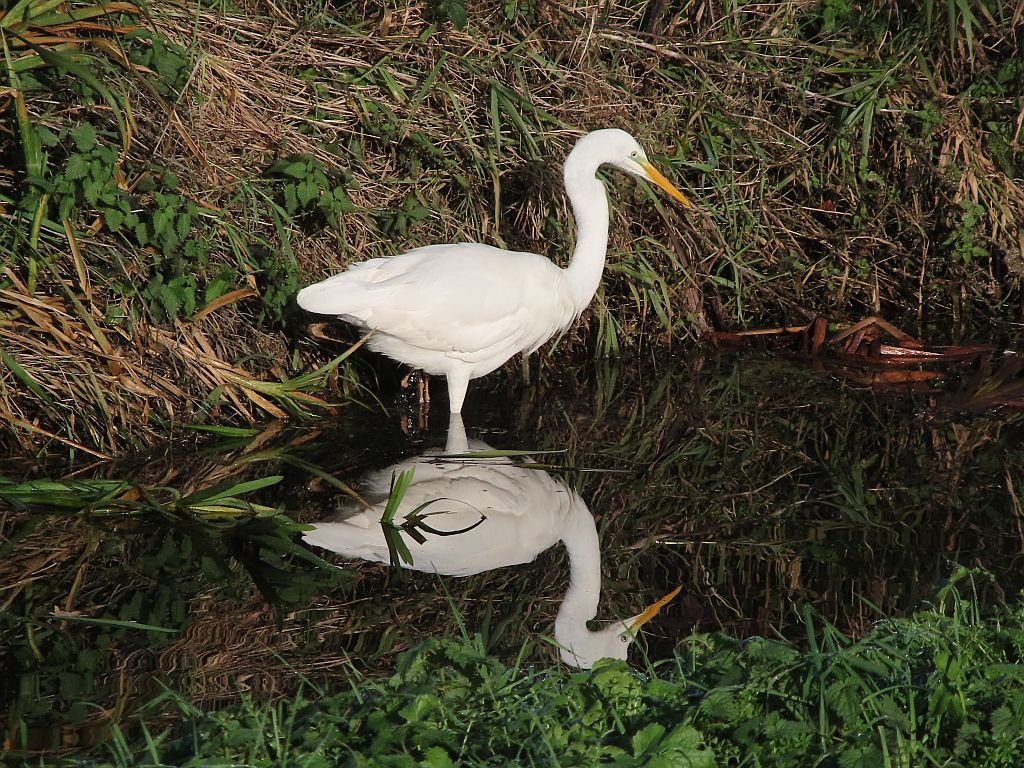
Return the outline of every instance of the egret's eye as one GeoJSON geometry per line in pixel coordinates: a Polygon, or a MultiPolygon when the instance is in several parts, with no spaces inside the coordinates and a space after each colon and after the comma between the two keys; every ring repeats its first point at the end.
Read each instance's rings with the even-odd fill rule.
{"type": "Polygon", "coordinates": [[[634,151],[630,153],[630,158],[634,160],[639,160],[640,158],[640,154],[638,151],[634,151]]]}
{"type": "Polygon", "coordinates": [[[624,633],[619,636],[622,643],[629,643],[631,638],[630,637],[628,633],[624,633]]]}

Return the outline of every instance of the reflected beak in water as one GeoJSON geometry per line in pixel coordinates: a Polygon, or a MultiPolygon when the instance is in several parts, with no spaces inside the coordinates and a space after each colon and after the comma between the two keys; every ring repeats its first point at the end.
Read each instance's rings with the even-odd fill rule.
{"type": "Polygon", "coordinates": [[[652,619],[657,616],[661,609],[679,594],[681,590],[681,585],[648,607],[640,614],[625,622],[628,628],[634,636],[638,633],[641,627],[652,619]]]}

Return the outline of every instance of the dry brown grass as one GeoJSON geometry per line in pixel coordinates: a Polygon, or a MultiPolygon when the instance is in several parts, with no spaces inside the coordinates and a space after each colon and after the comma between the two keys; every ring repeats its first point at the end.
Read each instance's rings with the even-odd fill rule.
{"type": "MultiPolygon", "coordinates": [[[[139,94],[132,157],[153,158],[178,173],[184,193],[222,221],[215,257],[230,265],[240,236],[284,252],[282,226],[302,278],[317,279],[354,261],[437,241],[479,240],[564,258],[573,239],[557,166],[577,135],[596,126],[619,125],[631,130],[701,207],[689,215],[622,187],[616,191],[610,270],[594,307],[562,349],[614,350],[646,338],[696,337],[708,327],[815,314],[882,314],[900,322],[951,324],[978,315],[1019,316],[1024,210],[1022,185],[992,153],[985,120],[1011,115],[1013,99],[973,98],[967,89],[1011,58],[1018,33],[985,20],[973,31],[974,61],[934,45],[931,72],[914,59],[886,69],[888,51],[864,48],[837,33],[797,34],[815,21],[819,3],[793,2],[738,7],[728,14],[710,2],[675,11],[660,4],[539,3],[531,15],[507,21],[498,2],[473,6],[466,31],[435,24],[425,3],[336,8],[255,2],[236,12],[158,1],[149,7],[154,26],[190,50],[194,64],[186,90],[173,106],[139,94]],[[305,232],[296,222],[274,223],[260,191],[261,174],[276,158],[307,153],[343,176],[356,209],[322,231],[305,232]],[[965,227],[961,206],[981,204],[981,222],[968,233],[989,255],[969,263],[958,259],[949,240],[965,227]],[[395,213],[411,207],[425,216],[402,224],[395,213]],[[920,123],[919,113],[935,107],[936,124],[920,123]]],[[[261,323],[254,308],[266,287],[252,265],[229,298],[172,325],[153,326],[136,307],[121,307],[122,315],[142,319],[118,325],[104,320],[109,293],[95,255],[117,246],[95,226],[87,236],[48,245],[56,270],[43,291],[30,295],[18,270],[8,267],[2,331],[23,377],[9,369],[0,382],[0,414],[11,427],[3,440],[9,450],[78,449],[106,456],[157,439],[170,421],[212,417],[227,423],[282,415],[282,404],[239,381],[288,378],[294,339],[261,323]]],[[[128,279],[145,280],[145,254],[122,254],[128,279]]],[[[306,360],[319,355],[299,343],[306,360]]]]}
{"type": "MultiPolygon", "coordinates": [[[[203,147],[199,160],[220,185],[204,190],[212,202],[273,157],[308,153],[330,167],[351,171],[357,184],[351,195],[360,210],[340,222],[342,247],[331,236],[310,244],[321,260],[302,264],[314,275],[340,267],[352,259],[392,253],[404,244],[384,241],[373,216],[401,208],[409,193],[430,204],[431,216],[408,238],[409,242],[476,239],[499,242],[510,240],[543,248],[543,221],[554,206],[558,220],[569,221],[557,166],[579,133],[603,125],[628,124],[658,155],[674,147],[674,131],[659,132],[658,122],[670,123],[679,108],[674,102],[694,94],[662,94],[662,104],[645,95],[630,60],[612,74],[600,62],[586,63],[600,56],[599,39],[581,40],[561,36],[577,30],[541,27],[525,46],[518,37],[497,32],[487,38],[446,29],[422,40],[428,27],[420,6],[387,13],[376,29],[322,31],[289,17],[203,11],[196,15],[162,8],[158,15],[176,40],[188,45],[195,27],[202,29],[192,103],[178,107],[189,137],[172,154],[180,156],[187,147],[203,147]],[[496,141],[491,95],[495,85],[522,96],[523,121],[525,133],[503,116],[501,147],[496,141]],[[409,168],[401,151],[414,133],[425,137],[450,160],[409,168]],[[387,111],[387,138],[373,135],[368,107],[387,111]],[[511,209],[500,200],[487,206],[486,191],[516,198],[511,209]],[[453,185],[452,174],[461,172],[469,178],[468,190],[453,185]],[[508,178],[525,182],[529,189],[507,188],[508,178]],[[628,83],[618,83],[609,74],[626,76],[628,83]],[[651,122],[638,122],[636,115],[650,115],[651,122]]],[[[620,227],[617,244],[623,248],[630,240],[620,227]]],[[[652,53],[635,48],[630,55],[649,59],[652,53]]]]}
{"type": "MultiPolygon", "coordinates": [[[[0,304],[9,320],[0,328],[10,376],[0,383],[0,417],[11,427],[7,432],[8,448],[31,452],[48,443],[62,453],[69,449],[105,459],[117,454],[141,436],[153,439],[166,425],[196,416],[207,394],[219,389],[236,414],[251,422],[286,415],[282,408],[252,390],[246,383],[257,376],[224,361],[241,357],[237,342],[254,343],[253,332],[233,339],[227,322],[221,326],[211,314],[164,329],[141,321],[130,330],[107,324],[99,304],[69,300],[72,296],[31,297],[12,269],[4,271],[14,288],[0,291],[0,304]],[[15,375],[11,365],[19,366],[21,376],[15,375]]],[[[285,354],[279,338],[263,333],[263,344],[277,345],[279,355],[285,354]]]]}

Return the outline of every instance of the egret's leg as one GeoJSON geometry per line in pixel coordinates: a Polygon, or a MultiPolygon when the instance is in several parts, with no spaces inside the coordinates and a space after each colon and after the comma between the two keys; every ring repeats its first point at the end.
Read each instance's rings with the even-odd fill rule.
{"type": "Polygon", "coordinates": [[[461,413],[462,406],[464,401],[469,381],[469,376],[462,372],[449,372],[447,378],[450,406],[450,413],[461,413]]]}
{"type": "Polygon", "coordinates": [[[429,388],[430,376],[425,372],[420,369],[412,368],[401,381],[400,386],[404,389],[408,389],[415,379],[417,394],[417,401],[421,407],[429,405],[430,399],[430,393],[429,388]]]}
{"type": "Polygon", "coordinates": [[[429,387],[430,377],[426,372],[420,371],[417,388],[418,392],[419,422],[420,433],[425,434],[429,427],[429,418],[430,400],[429,387]]]}
{"type": "Polygon", "coordinates": [[[460,454],[469,452],[468,440],[461,414],[453,412],[450,416],[445,452],[449,454],[460,454]]]}

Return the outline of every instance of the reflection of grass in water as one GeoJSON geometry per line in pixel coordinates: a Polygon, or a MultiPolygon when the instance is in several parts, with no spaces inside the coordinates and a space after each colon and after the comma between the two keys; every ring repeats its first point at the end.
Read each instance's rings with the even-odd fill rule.
{"type": "MultiPolygon", "coordinates": [[[[0,502],[8,509],[0,524],[0,705],[6,712],[6,727],[21,732],[18,741],[52,749],[73,734],[87,742],[125,714],[152,688],[153,666],[171,673],[180,657],[173,649],[188,641],[196,599],[214,588],[236,610],[253,600],[253,585],[274,602],[307,602],[327,584],[341,581],[343,573],[326,569],[326,564],[295,540],[301,527],[278,509],[253,499],[279,483],[281,476],[245,477],[248,464],[267,457],[250,455],[231,470],[225,462],[195,464],[193,476],[178,466],[163,471],[177,483],[156,485],[114,479],[16,480],[0,477],[0,502]]],[[[215,647],[208,636],[192,641],[215,647]]]]}
{"type": "Polygon", "coordinates": [[[797,618],[794,606],[813,601],[830,620],[859,633],[882,615],[911,608],[948,569],[948,560],[983,563],[1012,589],[1020,575],[1010,564],[1024,545],[1017,491],[1024,482],[1024,448],[1020,415],[950,424],[930,420],[924,410],[927,398],[877,394],[775,359],[708,355],[664,362],[634,361],[620,368],[613,363],[584,371],[561,370],[553,393],[544,380],[525,395],[523,422],[545,434],[551,445],[569,448],[569,464],[633,469],[633,475],[586,473],[577,476],[579,491],[601,520],[608,574],[621,583],[636,582],[638,573],[656,587],[686,583],[690,600],[670,606],[660,624],[667,627],[675,616],[676,637],[694,625],[729,628],[741,633],[783,630],[797,618]],[[573,399],[559,402],[559,392],[573,392],[573,399]]]}
{"type": "Polygon", "coordinates": [[[806,609],[802,614],[808,648],[762,638],[740,641],[721,635],[694,635],[674,661],[638,673],[618,662],[580,673],[506,665],[487,655],[479,638],[428,642],[401,656],[395,673],[382,681],[353,676],[328,688],[311,685],[292,698],[265,705],[248,698],[218,711],[200,715],[181,699],[177,702],[187,724],[165,739],[146,732],[145,741],[133,745],[120,733],[102,765],[198,765],[224,762],[251,765],[535,765],[710,766],[714,765],[849,766],[969,764],[979,766],[1018,765],[1024,756],[1024,738],[1018,726],[1024,716],[1024,604],[1018,603],[986,621],[975,599],[974,572],[960,570],[936,595],[934,605],[909,617],[882,621],[856,642],[806,609]]]}

